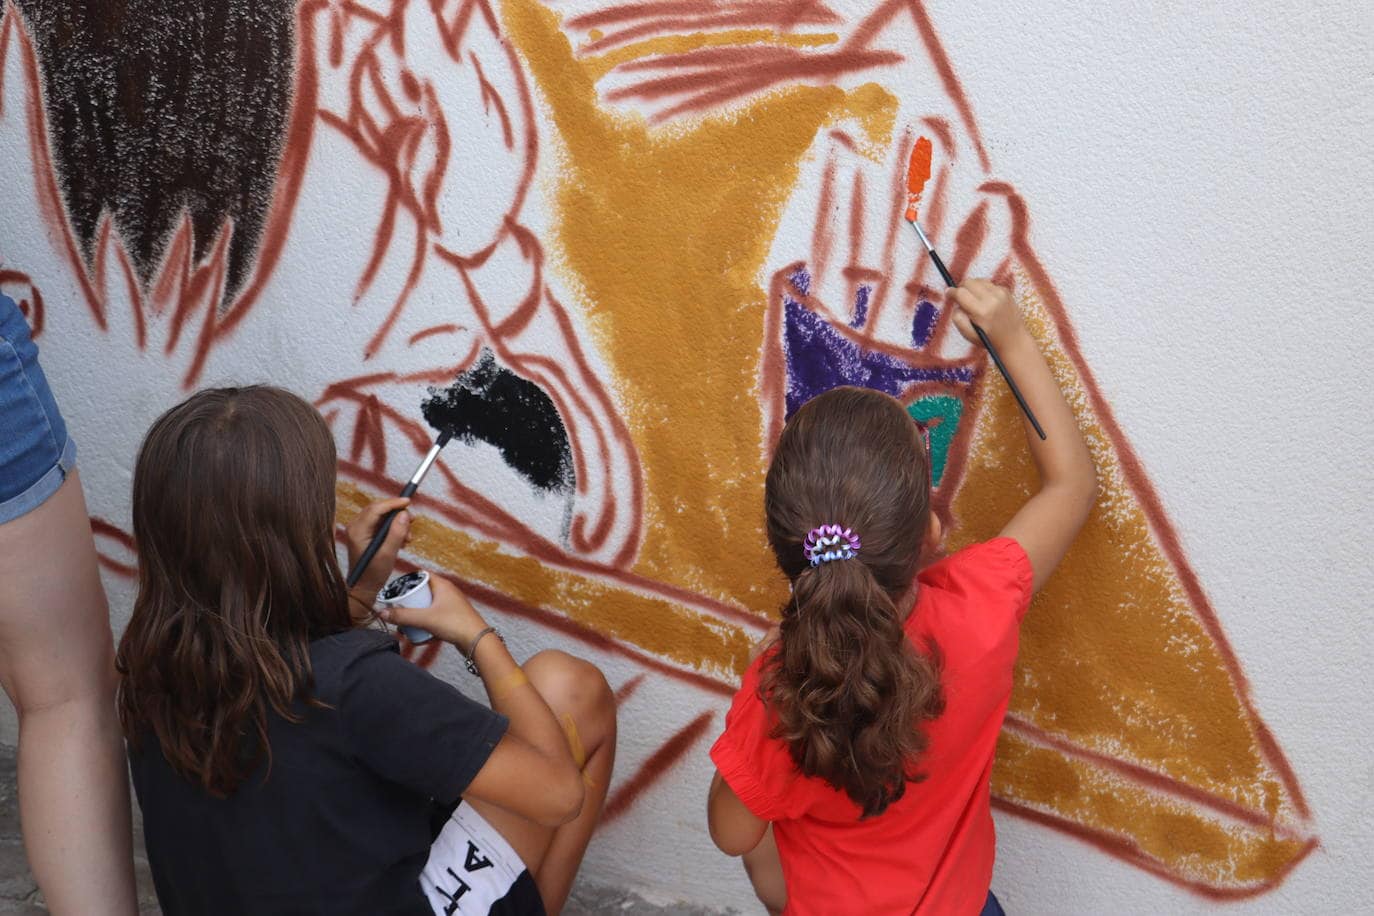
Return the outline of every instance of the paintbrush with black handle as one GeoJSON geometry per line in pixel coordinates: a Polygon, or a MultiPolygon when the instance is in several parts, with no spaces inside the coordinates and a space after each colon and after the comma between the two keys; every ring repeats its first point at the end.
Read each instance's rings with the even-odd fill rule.
{"type": "MultiPolygon", "coordinates": [[[[401,510],[395,509],[385,515],[380,522],[374,535],[361,555],[351,568],[347,578],[348,588],[355,586],[387,537],[395,517],[401,510]]],[[[443,432],[438,437],[400,494],[401,498],[409,498],[414,494],[451,437],[451,433],[443,432]]],[[[429,632],[417,627],[398,627],[413,644],[422,644],[433,638],[429,632]]]]}
{"type": "MultiPolygon", "coordinates": [[[[908,169],[908,205],[904,217],[916,232],[947,287],[956,288],[958,284],[917,221],[917,209],[925,185],[931,174],[932,145],[926,137],[920,137],[913,148],[908,169]]],[[[972,327],[1008,386],[1024,414],[1042,441],[1047,438],[1044,431],[987,335],[979,325],[971,322],[972,327]]]]}
{"type": "MultiPolygon", "coordinates": [[[[971,322],[972,327],[1008,386],[1024,414],[1041,440],[1046,440],[1046,435],[1041,426],[1017,385],[1002,361],[997,351],[983,329],[976,323],[971,322]]],[[[954,288],[958,286],[930,241],[914,219],[908,221],[916,231],[947,287],[954,288]]]]}

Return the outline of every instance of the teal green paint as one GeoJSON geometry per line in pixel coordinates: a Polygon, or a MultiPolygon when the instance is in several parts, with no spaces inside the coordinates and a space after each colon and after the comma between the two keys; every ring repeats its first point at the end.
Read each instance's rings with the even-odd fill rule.
{"type": "Polygon", "coordinates": [[[962,411],[962,400],[950,395],[930,395],[921,398],[909,405],[907,409],[912,418],[925,424],[938,417],[941,422],[929,429],[933,485],[939,487],[946,465],[950,446],[957,431],[962,411]]]}

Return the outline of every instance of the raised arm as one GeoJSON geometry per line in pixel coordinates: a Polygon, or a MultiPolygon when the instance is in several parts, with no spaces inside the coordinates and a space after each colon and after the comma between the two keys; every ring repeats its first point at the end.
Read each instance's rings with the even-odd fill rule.
{"type": "Polygon", "coordinates": [[[986,280],[971,279],[949,293],[949,300],[956,305],[952,318],[963,336],[978,346],[978,338],[969,321],[976,322],[985,331],[1047,434],[1043,442],[1023,416],[1022,424],[1040,479],[1040,488],[1007,523],[1000,534],[1018,541],[1030,559],[1034,575],[1033,587],[1038,590],[1056,568],[1086,520],[1097,496],[1096,468],[1077,422],[1036,342],[1022,322],[1009,291],[986,280]]]}

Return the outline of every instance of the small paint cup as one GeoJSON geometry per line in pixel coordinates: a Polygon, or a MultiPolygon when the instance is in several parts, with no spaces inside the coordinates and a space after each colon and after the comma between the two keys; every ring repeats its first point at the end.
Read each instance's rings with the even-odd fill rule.
{"type": "MultiPolygon", "coordinates": [[[[423,608],[431,606],[433,598],[429,582],[429,574],[422,569],[391,579],[378,594],[378,602],[389,607],[423,608]]],[[[398,625],[398,628],[412,644],[418,645],[423,644],[433,639],[433,634],[419,627],[398,625]]]]}

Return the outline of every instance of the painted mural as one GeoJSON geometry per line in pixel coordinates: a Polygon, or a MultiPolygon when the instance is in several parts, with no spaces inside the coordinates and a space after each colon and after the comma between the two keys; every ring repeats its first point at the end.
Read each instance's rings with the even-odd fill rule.
{"type": "MultiPolygon", "coordinates": [[[[103,561],[113,576],[134,570],[126,500],[133,450],[152,416],[202,383],[275,381],[312,398],[337,432],[340,514],[399,489],[433,439],[419,411],[426,390],[461,375],[470,425],[444,455],[419,497],[411,561],[446,570],[479,601],[521,620],[534,637],[621,658],[618,694],[627,721],[654,720],[649,740],[625,750],[605,821],[623,820],[707,746],[748,651],[783,600],[761,530],[763,470],[785,417],[809,396],[842,383],[887,390],[932,428],[938,510],[955,532],[949,548],[994,534],[1035,482],[1012,399],[986,361],[949,328],[937,277],[902,224],[907,159],[919,135],[934,142],[934,171],[921,216],[956,276],[987,275],[1009,282],[1087,429],[1102,478],[1101,500],[1080,540],[1026,617],[1017,683],[994,778],[995,804],[1208,897],[1238,897],[1270,890],[1318,844],[1299,782],[1251,701],[1245,678],[1148,478],[1083,360],[1066,307],[1032,244],[1028,204],[995,175],[981,128],[922,3],[888,0],[859,14],[816,0],[232,0],[141,0],[104,4],[5,0],[0,28],[0,153],[5,161],[0,287],[20,301],[46,354],[74,375],[59,386],[78,422],[103,444],[82,451],[103,561]],[[637,711],[648,684],[668,685],[676,701],[637,711]]],[[[430,644],[412,657],[443,671],[442,649],[430,644]]]]}

